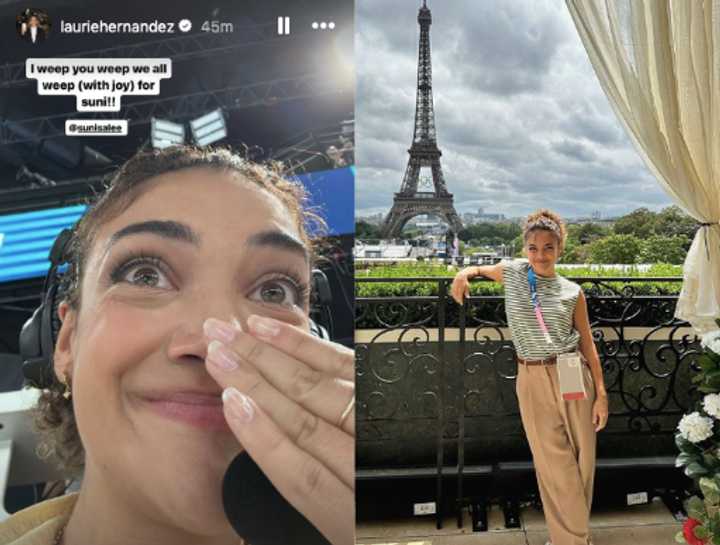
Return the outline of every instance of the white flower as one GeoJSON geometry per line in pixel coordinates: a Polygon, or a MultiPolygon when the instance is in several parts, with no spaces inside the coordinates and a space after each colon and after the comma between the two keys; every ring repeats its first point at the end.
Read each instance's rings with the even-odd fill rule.
{"type": "Polygon", "coordinates": [[[703,400],[703,407],[706,413],[715,418],[720,419],[720,394],[715,393],[706,395],[703,400]]]}
{"type": "Polygon", "coordinates": [[[716,354],[720,355],[720,330],[714,330],[703,335],[701,341],[701,346],[707,350],[710,350],[716,354]]]}
{"type": "Polygon", "coordinates": [[[713,422],[710,418],[702,416],[696,411],[686,415],[681,419],[678,425],[678,429],[682,437],[691,442],[696,443],[704,440],[713,435],[713,422]]]}

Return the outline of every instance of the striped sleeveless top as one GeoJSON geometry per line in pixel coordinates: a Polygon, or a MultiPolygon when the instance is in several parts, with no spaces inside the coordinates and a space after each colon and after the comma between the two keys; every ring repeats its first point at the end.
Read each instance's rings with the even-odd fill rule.
{"type": "Polygon", "coordinates": [[[574,325],[574,312],[581,287],[559,275],[552,278],[537,277],[537,294],[543,316],[554,344],[548,344],[537,321],[531,299],[527,273],[530,264],[524,260],[503,262],[503,277],[505,293],[505,306],[508,325],[511,331],[517,354],[524,359],[543,359],[555,354],[577,351],[580,336],[574,325]]]}

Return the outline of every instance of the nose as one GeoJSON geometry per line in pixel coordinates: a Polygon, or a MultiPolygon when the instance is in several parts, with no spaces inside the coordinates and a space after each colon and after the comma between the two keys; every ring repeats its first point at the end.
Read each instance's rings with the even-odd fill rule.
{"type": "Polygon", "coordinates": [[[229,303],[232,298],[225,293],[218,297],[214,297],[206,291],[193,298],[189,298],[184,302],[181,316],[172,328],[167,352],[171,361],[199,362],[203,363],[207,355],[207,342],[203,330],[203,324],[207,318],[214,318],[233,323],[240,323],[243,328],[247,317],[243,309],[229,303]]]}
{"type": "Polygon", "coordinates": [[[168,346],[168,356],[171,361],[184,362],[204,362],[207,355],[207,345],[202,331],[202,327],[199,328],[184,321],[176,327],[172,333],[168,346]]]}

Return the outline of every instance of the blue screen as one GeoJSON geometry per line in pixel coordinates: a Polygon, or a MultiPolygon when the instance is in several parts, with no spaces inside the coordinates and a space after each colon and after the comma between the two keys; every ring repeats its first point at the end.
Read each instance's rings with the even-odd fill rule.
{"type": "Polygon", "coordinates": [[[348,167],[334,170],[316,172],[299,176],[298,177],[308,192],[311,206],[316,207],[316,212],[324,218],[327,224],[329,235],[353,234],[354,230],[354,167],[348,167]]]}
{"type": "Polygon", "coordinates": [[[38,211],[18,213],[0,216],[0,282],[45,276],[49,267],[48,255],[55,239],[62,229],[73,226],[86,210],[85,204],[67,207],[57,208],[38,211]]]}
{"type": "MultiPolygon", "coordinates": [[[[55,239],[62,229],[72,227],[87,209],[85,205],[72,206],[12,214],[0,216],[0,282],[4,282],[45,276],[49,267],[48,255],[55,239]]],[[[310,173],[298,176],[308,192],[310,204],[316,212],[325,219],[328,227],[327,234],[334,235],[351,234],[354,229],[354,167],[310,173]]]]}

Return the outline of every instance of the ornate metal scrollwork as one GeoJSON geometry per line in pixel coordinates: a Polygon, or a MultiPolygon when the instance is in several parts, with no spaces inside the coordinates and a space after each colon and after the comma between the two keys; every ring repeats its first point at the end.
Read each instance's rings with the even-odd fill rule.
{"type": "MultiPolygon", "coordinates": [[[[390,436],[376,433],[374,426],[387,429],[389,421],[403,429],[404,448],[413,453],[407,459],[397,458],[398,448],[387,449],[396,455],[395,462],[413,464],[422,459],[433,460],[437,446],[434,433],[442,415],[444,440],[460,440],[467,460],[474,456],[499,461],[521,457],[527,446],[523,438],[515,392],[516,365],[514,348],[509,338],[502,296],[472,296],[461,309],[447,295],[430,297],[404,298],[356,298],[356,315],[363,324],[374,323],[373,336],[356,344],[358,363],[358,464],[363,465],[363,452],[382,452],[384,443],[398,440],[390,436]],[[503,449],[492,450],[499,429],[504,431],[503,449]],[[507,440],[512,440],[518,448],[507,450],[507,440]]],[[[577,279],[584,286],[595,344],[599,354],[610,401],[610,421],[606,432],[599,436],[599,451],[621,448],[642,449],[641,443],[652,436],[655,454],[675,454],[672,439],[678,419],[688,410],[697,394],[689,379],[697,369],[698,341],[688,330],[688,325],[673,318],[677,296],[643,294],[634,284],[640,278],[596,279],[577,279]]],[[[446,294],[451,279],[439,279],[437,293],[446,294]]],[[[382,455],[373,455],[372,460],[382,460],[382,455]]]]}

